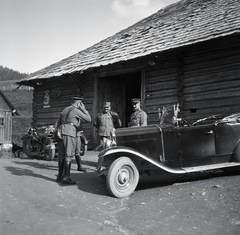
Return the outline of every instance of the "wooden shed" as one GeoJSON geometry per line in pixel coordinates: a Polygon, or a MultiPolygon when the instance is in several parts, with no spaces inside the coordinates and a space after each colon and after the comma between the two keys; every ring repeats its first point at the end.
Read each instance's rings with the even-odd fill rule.
{"type": "Polygon", "coordinates": [[[11,144],[12,142],[12,115],[19,115],[18,113],[12,104],[2,90],[0,88],[0,145],[7,144],[11,144]]]}
{"type": "MultiPolygon", "coordinates": [[[[104,101],[111,101],[113,110],[118,112],[124,127],[126,127],[131,113],[131,98],[140,97],[143,102],[143,109],[148,113],[148,124],[158,123],[158,111],[162,106],[176,103],[180,104],[181,113],[189,123],[204,117],[215,114],[228,114],[240,111],[240,2],[236,0],[183,0],[166,7],[126,29],[76,54],[36,72],[17,83],[34,87],[33,110],[33,118],[35,125],[54,124],[61,110],[70,103],[72,96],[83,95],[85,104],[93,119],[101,109],[104,101]]],[[[83,129],[91,143],[96,143],[97,135],[91,123],[83,123],[83,129]]]]}

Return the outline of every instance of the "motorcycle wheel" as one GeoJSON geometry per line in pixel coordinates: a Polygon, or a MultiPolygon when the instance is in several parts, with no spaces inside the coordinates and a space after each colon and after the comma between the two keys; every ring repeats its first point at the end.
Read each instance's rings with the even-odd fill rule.
{"type": "Polygon", "coordinates": [[[52,140],[47,140],[47,146],[45,150],[44,155],[45,160],[50,161],[52,161],[54,159],[55,155],[55,146],[52,140]]]}
{"type": "Polygon", "coordinates": [[[41,150],[42,150],[42,146],[39,143],[39,142],[30,138],[26,139],[23,143],[23,151],[28,157],[33,158],[40,154],[41,150]]]}

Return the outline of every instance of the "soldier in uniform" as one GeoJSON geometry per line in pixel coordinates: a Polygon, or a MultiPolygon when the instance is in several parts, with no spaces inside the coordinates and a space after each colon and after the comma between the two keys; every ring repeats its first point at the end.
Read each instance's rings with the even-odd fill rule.
{"type": "Polygon", "coordinates": [[[64,154],[59,154],[59,162],[58,164],[59,168],[57,180],[68,184],[75,184],[75,182],[70,179],[71,159],[74,157],[76,149],[77,130],[78,130],[81,121],[91,122],[91,118],[88,112],[85,108],[85,106],[82,102],[82,97],[73,97],[73,101],[71,105],[67,107],[61,112],[57,122],[57,128],[60,127],[60,132],[61,130],[63,148],[64,154]],[[62,173],[64,168],[64,174],[62,173]]]}
{"type": "Polygon", "coordinates": [[[119,118],[118,114],[115,112],[111,111],[111,103],[106,101],[103,107],[103,112],[98,114],[98,115],[95,120],[94,125],[95,128],[97,129],[99,137],[100,137],[100,143],[103,148],[105,148],[108,140],[112,140],[112,138],[114,134],[115,129],[121,127],[121,121],[119,118]]]}
{"type": "Polygon", "coordinates": [[[133,98],[131,101],[131,102],[133,106],[134,111],[131,115],[129,124],[128,125],[129,127],[140,126],[146,126],[147,124],[147,115],[141,108],[141,100],[137,98],[133,98]]]}

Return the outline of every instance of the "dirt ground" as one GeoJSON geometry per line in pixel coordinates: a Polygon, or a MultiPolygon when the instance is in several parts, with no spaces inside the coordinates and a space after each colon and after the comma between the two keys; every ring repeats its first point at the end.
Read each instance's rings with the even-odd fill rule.
{"type": "Polygon", "coordinates": [[[76,165],[73,161],[71,173],[72,178],[77,181],[77,185],[69,186],[56,183],[57,165],[57,159],[51,162],[38,159],[18,158],[0,159],[0,185],[1,189],[0,198],[0,235],[7,235],[44,235],[80,235],[104,235],[108,234],[119,235],[186,235],[215,235],[235,235],[240,234],[240,174],[227,174],[219,170],[209,172],[179,176],[160,176],[154,177],[142,176],[136,190],[130,197],[119,199],[110,196],[106,188],[105,182],[98,177],[95,171],[97,156],[96,152],[88,152],[82,161],[87,169],[87,173],[76,172],[76,165]]]}

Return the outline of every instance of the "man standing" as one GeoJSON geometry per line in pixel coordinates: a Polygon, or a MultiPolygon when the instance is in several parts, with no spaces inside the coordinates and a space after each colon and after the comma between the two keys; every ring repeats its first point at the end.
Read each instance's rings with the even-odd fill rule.
{"type": "Polygon", "coordinates": [[[108,140],[112,140],[114,133],[115,129],[121,127],[121,121],[119,118],[118,114],[115,112],[111,111],[111,103],[106,101],[103,107],[103,113],[99,113],[95,120],[94,125],[94,127],[98,130],[98,134],[100,138],[100,143],[103,148],[106,148],[108,140]]]}
{"type": "Polygon", "coordinates": [[[137,98],[133,98],[131,101],[131,102],[133,106],[134,111],[131,115],[129,124],[128,125],[129,127],[140,126],[146,126],[147,124],[147,115],[141,108],[141,100],[137,98]]]}
{"type": "Polygon", "coordinates": [[[62,136],[62,141],[64,154],[60,154],[59,161],[59,170],[57,180],[58,181],[69,184],[74,184],[77,182],[75,182],[70,179],[71,159],[74,157],[76,149],[76,145],[77,129],[79,128],[81,120],[87,122],[91,122],[91,118],[88,112],[85,108],[85,106],[82,102],[83,98],[81,97],[73,97],[73,101],[71,105],[65,108],[60,114],[57,124],[57,128],[60,127],[60,131],[62,136]],[[64,175],[63,172],[63,168],[64,170],[64,175]]]}

